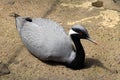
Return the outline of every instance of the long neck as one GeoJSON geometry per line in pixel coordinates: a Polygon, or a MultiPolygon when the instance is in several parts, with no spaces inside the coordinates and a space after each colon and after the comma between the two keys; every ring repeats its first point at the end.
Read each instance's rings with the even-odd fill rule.
{"type": "Polygon", "coordinates": [[[77,69],[82,68],[84,65],[85,57],[85,53],[82,45],[79,39],[79,37],[78,39],[75,35],[71,35],[71,37],[75,45],[76,49],[76,55],[74,59],[71,63],[72,64],[70,64],[72,68],[77,69]]]}

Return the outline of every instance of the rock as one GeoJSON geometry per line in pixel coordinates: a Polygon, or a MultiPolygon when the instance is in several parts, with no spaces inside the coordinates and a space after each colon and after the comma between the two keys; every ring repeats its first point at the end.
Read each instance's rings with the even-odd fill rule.
{"type": "Polygon", "coordinates": [[[2,63],[1,61],[0,66],[0,76],[8,74],[10,74],[10,72],[7,65],[2,63]]]}
{"type": "Polygon", "coordinates": [[[120,0],[113,0],[114,3],[120,3],[120,0]]]}
{"type": "Polygon", "coordinates": [[[103,2],[98,0],[98,1],[92,3],[92,6],[97,7],[102,7],[103,6],[103,2]]]}

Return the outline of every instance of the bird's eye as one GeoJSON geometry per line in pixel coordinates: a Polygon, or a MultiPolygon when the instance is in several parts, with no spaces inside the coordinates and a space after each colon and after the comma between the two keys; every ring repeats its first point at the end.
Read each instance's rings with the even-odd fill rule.
{"type": "Polygon", "coordinates": [[[83,35],[83,33],[81,32],[78,33],[81,35],[83,35]]]}

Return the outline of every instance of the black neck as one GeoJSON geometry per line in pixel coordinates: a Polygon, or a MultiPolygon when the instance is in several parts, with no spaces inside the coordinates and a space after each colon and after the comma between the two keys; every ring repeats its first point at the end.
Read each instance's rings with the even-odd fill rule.
{"type": "Polygon", "coordinates": [[[78,69],[83,67],[84,65],[85,57],[85,53],[82,45],[79,38],[75,36],[77,36],[77,34],[75,35],[76,34],[72,35],[71,36],[71,37],[73,41],[76,48],[76,55],[75,59],[71,62],[70,66],[74,69],[78,69]]]}

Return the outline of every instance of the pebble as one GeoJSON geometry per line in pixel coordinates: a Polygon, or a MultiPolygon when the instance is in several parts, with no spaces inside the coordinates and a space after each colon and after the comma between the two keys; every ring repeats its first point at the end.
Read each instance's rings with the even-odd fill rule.
{"type": "Polygon", "coordinates": [[[10,70],[9,70],[7,65],[1,62],[0,65],[0,76],[8,74],[10,74],[10,70]]]}
{"type": "Polygon", "coordinates": [[[103,6],[103,2],[98,0],[98,1],[92,3],[92,6],[97,7],[102,7],[103,6]]]}

